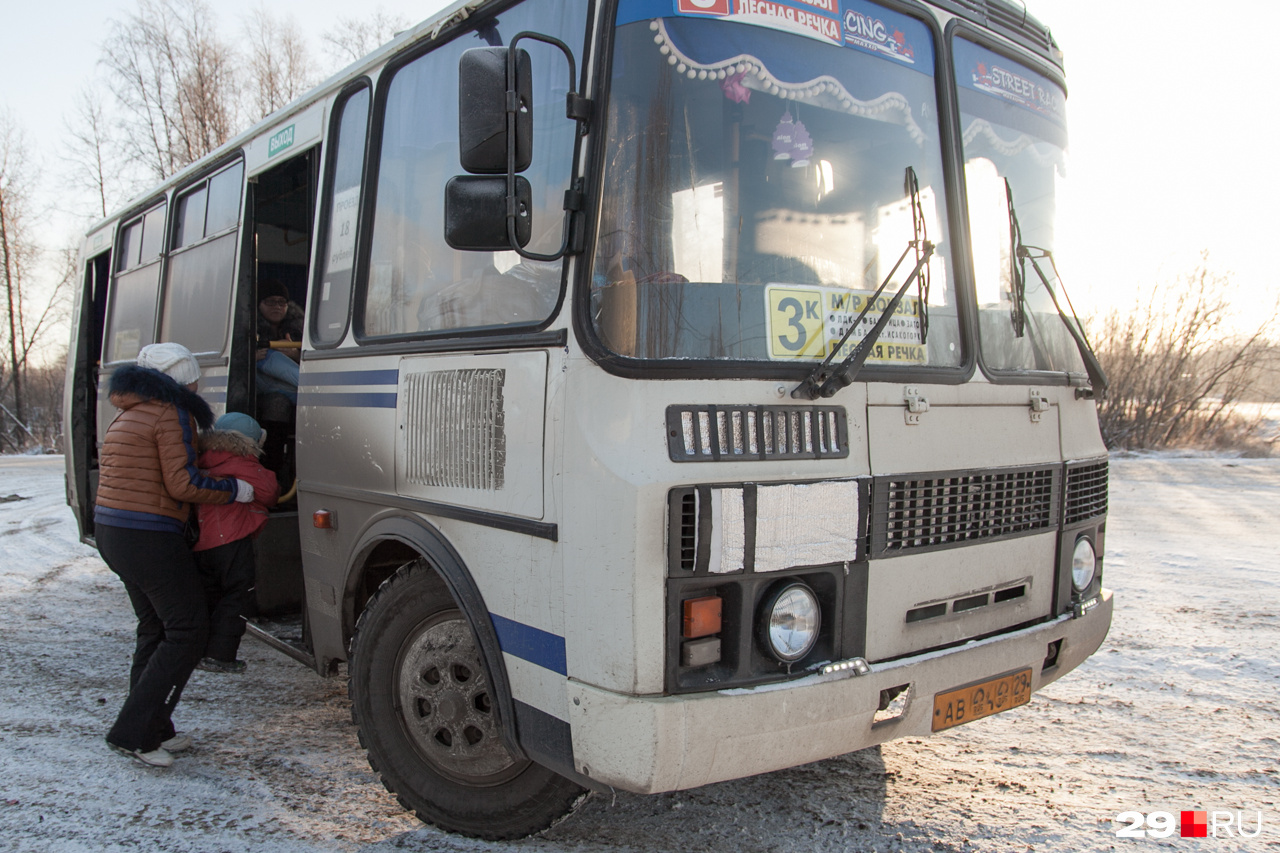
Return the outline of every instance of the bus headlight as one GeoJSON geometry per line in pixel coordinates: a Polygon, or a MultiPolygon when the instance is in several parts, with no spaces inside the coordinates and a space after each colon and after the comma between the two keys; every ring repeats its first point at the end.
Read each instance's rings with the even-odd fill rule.
{"type": "Polygon", "coordinates": [[[1091,541],[1086,537],[1081,537],[1077,542],[1073,553],[1072,566],[1072,583],[1077,592],[1085,592],[1094,579],[1096,568],[1096,555],[1091,541]]]}
{"type": "Polygon", "coordinates": [[[764,643],[772,655],[782,662],[791,663],[804,658],[813,648],[818,639],[821,620],[821,610],[814,592],[805,583],[793,582],[779,587],[765,599],[762,615],[762,631],[764,643]]]}

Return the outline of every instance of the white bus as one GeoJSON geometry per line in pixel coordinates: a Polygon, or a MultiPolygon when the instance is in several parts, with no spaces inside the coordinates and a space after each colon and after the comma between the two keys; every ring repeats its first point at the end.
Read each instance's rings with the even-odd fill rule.
{"type": "Polygon", "coordinates": [[[104,392],[111,373],[151,341],[180,341],[199,355],[202,393],[216,410],[254,413],[273,436],[267,459],[291,494],[260,539],[255,635],[328,675],[345,671],[361,740],[383,782],[425,821],[464,834],[500,839],[539,830],[569,811],[585,789],[667,792],[784,768],[967,722],[1018,706],[1096,651],[1110,627],[1112,595],[1101,587],[1108,465],[1093,401],[1106,382],[1070,310],[1053,262],[1056,208],[1068,167],[1061,54],[1044,26],[1005,0],[498,0],[460,3],[409,31],[92,229],[84,241],[66,404],[68,498],[90,542],[98,442],[114,413],[104,392]],[[258,299],[283,286],[306,319],[296,403],[257,386],[258,299]]]}

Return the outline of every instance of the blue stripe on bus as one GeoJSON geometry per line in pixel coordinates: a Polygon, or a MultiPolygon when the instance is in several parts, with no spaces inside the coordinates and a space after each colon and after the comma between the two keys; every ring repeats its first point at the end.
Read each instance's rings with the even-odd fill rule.
{"type": "Polygon", "coordinates": [[[566,647],[564,638],[525,624],[506,618],[494,613],[490,613],[502,651],[563,675],[567,675],[566,647]]]}
{"type": "Polygon", "coordinates": [[[226,403],[227,392],[201,392],[200,395],[207,403],[226,403]]]}
{"type": "Polygon", "coordinates": [[[298,396],[298,406],[333,407],[366,408],[397,408],[398,393],[378,393],[374,392],[360,393],[334,393],[300,392],[298,396]]]}
{"type": "Polygon", "coordinates": [[[217,387],[226,387],[229,378],[225,374],[220,376],[206,375],[202,376],[200,380],[200,388],[208,387],[212,388],[217,387]]]}
{"type": "Polygon", "coordinates": [[[399,378],[399,369],[386,369],[384,370],[371,370],[308,372],[302,376],[300,384],[304,387],[331,385],[397,385],[399,378]]]}

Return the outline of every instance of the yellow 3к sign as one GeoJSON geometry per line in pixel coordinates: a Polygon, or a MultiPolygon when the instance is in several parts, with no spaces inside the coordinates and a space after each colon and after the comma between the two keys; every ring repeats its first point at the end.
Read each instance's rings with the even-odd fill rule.
{"type": "MultiPolygon", "coordinates": [[[[767,327],[769,339],[770,360],[823,359],[836,345],[862,309],[874,295],[872,291],[855,291],[842,288],[771,284],[766,286],[767,327]]],[[[927,363],[927,352],[920,339],[920,306],[917,297],[904,297],[872,349],[868,363],[927,363]]],[[[845,358],[870,330],[888,306],[892,294],[882,294],[868,311],[838,357],[845,358]]]]}

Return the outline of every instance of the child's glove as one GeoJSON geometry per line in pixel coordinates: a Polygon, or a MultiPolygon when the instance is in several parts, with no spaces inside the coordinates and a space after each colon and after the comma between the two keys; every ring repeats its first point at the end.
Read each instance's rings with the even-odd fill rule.
{"type": "Polygon", "coordinates": [[[241,480],[236,480],[236,489],[235,502],[245,503],[252,502],[254,498],[254,490],[252,486],[249,482],[241,480]]]}

